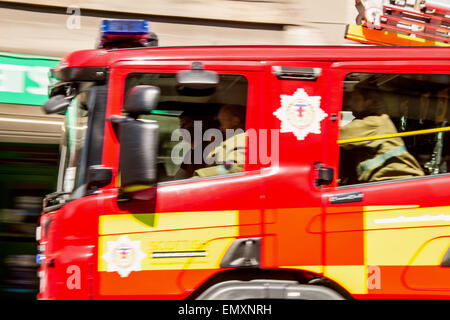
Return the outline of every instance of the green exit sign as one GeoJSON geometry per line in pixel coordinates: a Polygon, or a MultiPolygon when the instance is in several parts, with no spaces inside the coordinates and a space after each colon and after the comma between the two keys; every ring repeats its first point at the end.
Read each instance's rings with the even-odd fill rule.
{"type": "Polygon", "coordinates": [[[57,65],[60,58],[28,55],[24,55],[4,53],[0,53],[0,103],[24,104],[29,105],[43,105],[48,98],[49,70],[57,65]]]}

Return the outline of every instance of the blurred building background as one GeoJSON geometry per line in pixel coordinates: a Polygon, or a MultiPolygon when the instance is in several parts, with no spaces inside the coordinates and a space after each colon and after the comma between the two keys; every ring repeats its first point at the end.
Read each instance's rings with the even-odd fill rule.
{"type": "Polygon", "coordinates": [[[39,107],[47,100],[48,70],[56,65],[59,59],[71,51],[94,48],[98,38],[100,22],[104,18],[144,19],[150,21],[150,29],[159,36],[159,46],[214,45],[342,45],[353,43],[344,39],[345,25],[354,22],[357,12],[354,6],[355,0],[132,0],[128,1],[118,0],[9,0],[0,2],[0,85],[0,297],[34,298],[37,288],[35,256],[36,252],[35,229],[41,208],[43,195],[55,191],[62,119],[59,115],[46,116],[39,107]]]}

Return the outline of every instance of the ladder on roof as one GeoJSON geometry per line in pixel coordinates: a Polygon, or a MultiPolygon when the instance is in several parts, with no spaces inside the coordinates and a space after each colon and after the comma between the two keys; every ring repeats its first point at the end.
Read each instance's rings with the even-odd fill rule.
{"type": "Polygon", "coordinates": [[[344,38],[372,45],[393,46],[450,46],[450,0],[356,0],[356,7],[359,13],[356,19],[357,25],[349,24],[344,38]]]}

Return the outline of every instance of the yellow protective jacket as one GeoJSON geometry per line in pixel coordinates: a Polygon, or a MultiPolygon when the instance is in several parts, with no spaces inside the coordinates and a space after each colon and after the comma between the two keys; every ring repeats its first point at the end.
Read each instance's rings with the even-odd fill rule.
{"type": "MultiPolygon", "coordinates": [[[[358,181],[362,183],[367,182],[406,178],[425,175],[422,168],[414,157],[408,152],[402,139],[399,137],[395,138],[381,139],[371,141],[353,142],[340,145],[345,150],[354,150],[357,164],[356,171],[358,181]]],[[[388,115],[383,114],[378,116],[367,116],[362,119],[354,119],[353,121],[341,128],[340,140],[398,133],[395,127],[388,115]]]]}
{"type": "Polygon", "coordinates": [[[223,142],[208,154],[207,159],[214,160],[215,164],[208,167],[196,170],[195,175],[202,177],[206,177],[230,173],[242,172],[245,161],[245,150],[246,136],[244,132],[233,136],[223,142]]]}

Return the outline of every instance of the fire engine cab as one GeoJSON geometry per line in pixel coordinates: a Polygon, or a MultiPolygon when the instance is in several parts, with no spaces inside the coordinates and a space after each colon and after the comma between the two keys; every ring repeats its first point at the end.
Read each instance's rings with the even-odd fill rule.
{"type": "Polygon", "coordinates": [[[66,115],[57,191],[46,197],[38,231],[40,288],[38,299],[446,299],[450,297],[450,131],[449,119],[450,48],[345,46],[340,47],[256,46],[159,47],[144,21],[115,20],[104,23],[98,49],[72,52],[51,72],[53,80],[45,112],[66,115]]]}

